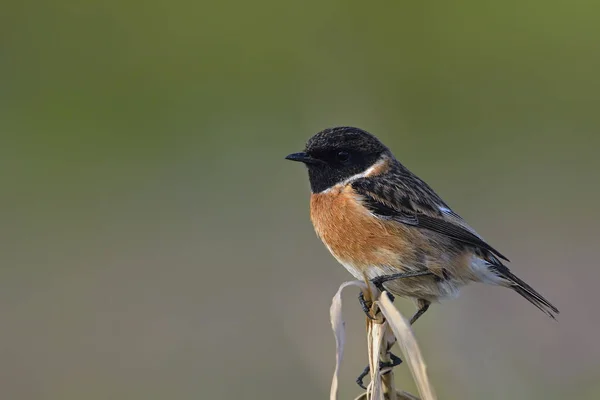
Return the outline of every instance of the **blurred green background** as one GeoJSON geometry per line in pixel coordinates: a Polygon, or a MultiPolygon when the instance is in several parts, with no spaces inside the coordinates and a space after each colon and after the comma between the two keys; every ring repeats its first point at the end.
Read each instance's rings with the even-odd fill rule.
{"type": "MultiPolygon", "coordinates": [[[[600,7],[596,1],[354,1],[145,1],[5,0],[0,13],[0,216],[0,317],[0,396],[4,399],[326,399],[334,363],[334,342],[328,319],[329,302],[340,283],[351,278],[314,236],[308,215],[308,180],[302,166],[283,161],[286,154],[300,150],[314,132],[336,125],[356,125],[379,136],[404,164],[432,185],[447,202],[512,261],[514,271],[557,305],[562,312],[556,324],[511,291],[480,286],[466,288],[459,299],[434,306],[415,328],[440,399],[597,399],[600,395],[600,315],[597,308],[600,181],[599,177],[600,7]]],[[[360,392],[353,380],[367,362],[363,318],[353,292],[345,296],[349,345],[342,371],[341,399],[352,398],[360,392]]],[[[397,386],[414,390],[405,366],[397,374],[397,386]]],[[[397,302],[404,314],[413,313],[412,303],[397,302]]]]}

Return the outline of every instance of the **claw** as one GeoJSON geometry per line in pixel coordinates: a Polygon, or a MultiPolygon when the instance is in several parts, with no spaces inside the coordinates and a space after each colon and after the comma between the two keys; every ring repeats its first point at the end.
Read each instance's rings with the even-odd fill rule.
{"type": "Polygon", "coordinates": [[[375,319],[371,314],[371,310],[372,302],[365,299],[364,296],[363,292],[361,291],[358,296],[360,305],[361,305],[362,309],[368,318],[372,320],[376,320],[375,319]]]}
{"type": "MultiPolygon", "coordinates": [[[[397,356],[390,352],[389,351],[390,362],[386,362],[380,361],[379,366],[380,370],[388,368],[390,369],[382,374],[384,375],[388,373],[391,372],[392,368],[402,363],[402,360],[397,356]]],[[[369,374],[370,370],[369,364],[367,365],[361,374],[357,377],[356,382],[361,388],[365,390],[367,389],[363,382],[364,378],[369,374]]]]}

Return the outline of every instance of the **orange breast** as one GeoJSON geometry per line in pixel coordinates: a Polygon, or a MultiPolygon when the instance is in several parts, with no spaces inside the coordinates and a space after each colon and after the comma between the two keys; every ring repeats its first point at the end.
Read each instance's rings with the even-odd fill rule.
{"type": "Polygon", "coordinates": [[[311,219],[318,235],[337,259],[344,264],[350,264],[358,270],[363,270],[369,267],[378,265],[397,266],[408,263],[414,258],[414,250],[422,240],[421,236],[398,223],[383,221],[372,216],[358,201],[358,197],[349,185],[343,188],[333,188],[328,192],[311,195],[311,219]]]}

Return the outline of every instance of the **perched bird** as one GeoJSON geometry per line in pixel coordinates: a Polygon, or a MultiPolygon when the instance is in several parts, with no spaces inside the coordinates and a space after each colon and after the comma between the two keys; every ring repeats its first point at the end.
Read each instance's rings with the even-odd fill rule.
{"type": "Polygon", "coordinates": [[[530,286],[512,273],[502,260],[509,260],[487,243],[424,182],[400,163],[386,146],[370,133],[354,127],[336,127],[319,132],[309,139],[303,152],[288,155],[286,159],[304,163],[307,167],[311,189],[310,216],[317,234],[335,258],[355,277],[362,280],[365,276],[377,286],[395,295],[415,299],[418,310],[411,319],[411,325],[428,309],[430,304],[440,299],[457,295],[461,287],[471,282],[480,282],[512,289],[553,319],[559,310],[530,286]]]}

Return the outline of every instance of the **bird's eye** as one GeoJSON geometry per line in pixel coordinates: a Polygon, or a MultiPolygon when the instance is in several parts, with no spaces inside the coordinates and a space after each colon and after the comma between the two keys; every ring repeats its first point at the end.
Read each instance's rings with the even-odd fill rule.
{"type": "Polygon", "coordinates": [[[348,152],[344,151],[340,151],[336,153],[336,159],[341,162],[346,162],[349,160],[350,156],[350,155],[348,152]]]}

